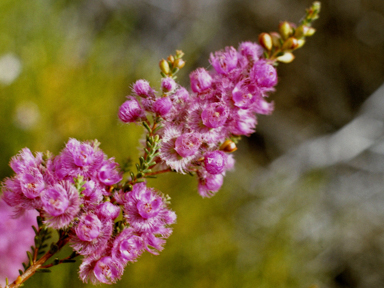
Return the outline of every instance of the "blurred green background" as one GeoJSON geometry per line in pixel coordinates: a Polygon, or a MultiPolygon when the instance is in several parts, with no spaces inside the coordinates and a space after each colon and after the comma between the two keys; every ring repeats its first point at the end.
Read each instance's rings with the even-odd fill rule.
{"type": "MultiPolygon", "coordinates": [[[[318,31],[296,55],[297,59],[289,65],[280,65],[278,90],[270,97],[275,101],[276,111],[272,116],[260,117],[256,134],[242,141],[236,153],[236,170],[227,174],[223,188],[212,199],[202,199],[196,192],[196,179],[180,175],[163,175],[150,184],[172,197],[172,209],[179,215],[174,231],[160,256],[144,254],[138,262],[127,267],[123,278],[115,287],[307,287],[383,287],[384,214],[382,149],[372,155],[365,150],[347,159],[324,163],[317,160],[308,164],[295,149],[312,140],[337,133],[367,111],[361,109],[363,103],[384,81],[384,2],[380,0],[325,0],[319,21],[314,24],[318,31]],[[382,160],[372,169],[373,159],[382,160]]],[[[134,81],[144,78],[157,88],[160,84],[158,61],[179,49],[185,51],[187,64],[179,74],[180,83],[188,86],[188,73],[200,66],[209,68],[208,53],[244,41],[257,41],[258,33],[276,30],[280,20],[298,22],[312,1],[286,0],[261,1],[249,0],[63,0],[0,0],[0,132],[0,178],[10,177],[9,159],[25,146],[35,151],[59,152],[70,137],[81,140],[98,139],[106,154],[121,163],[127,158],[137,159],[142,128],[135,125],[123,125],[118,121],[117,112],[134,81]]],[[[78,264],[56,266],[51,274],[36,274],[24,287],[88,287],[77,276],[78,264]]],[[[384,142],[379,130],[372,137],[376,145],[384,142]]],[[[338,150],[343,150],[343,142],[355,144],[356,138],[344,138],[338,150]]],[[[317,149],[318,160],[327,157],[317,149]]]]}

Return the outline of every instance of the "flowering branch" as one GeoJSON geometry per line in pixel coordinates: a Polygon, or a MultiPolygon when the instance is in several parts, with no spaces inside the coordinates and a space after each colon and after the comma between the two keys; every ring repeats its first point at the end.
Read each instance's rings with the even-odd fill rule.
{"type": "Polygon", "coordinates": [[[119,119],[125,123],[142,123],[146,131],[143,153],[136,165],[136,173],[130,170],[125,181],[113,158],[108,158],[100,148],[98,140],[81,142],[71,138],[59,155],[36,153],[35,155],[26,147],[12,159],[10,165],[16,174],[12,177],[5,179],[2,185],[3,199],[20,214],[27,210],[39,210],[38,226],[35,230],[35,245],[28,254],[29,261],[14,282],[6,287],[18,287],[36,272],[49,272],[48,268],[64,263],[74,262],[76,256],[83,256],[79,274],[83,282],[112,284],[122,277],[125,265],[135,261],[145,251],[158,255],[172,231],[171,225],[176,222],[176,215],[168,206],[171,198],[147,186],[146,179],[168,172],[188,173],[197,177],[199,195],[211,198],[222,186],[225,173],[234,167],[233,152],[237,149],[236,144],[242,135],[247,136],[253,134],[257,121],[256,114],[272,114],[274,107],[273,102],[267,101],[270,92],[274,91],[278,79],[275,66],[280,62],[290,63],[294,58],[292,51],[305,45],[305,37],[313,35],[312,22],[319,17],[320,3],[315,1],[298,26],[284,21],[279,25],[279,32],[263,33],[259,35],[259,44],[248,42],[241,43],[238,48],[227,47],[210,55],[211,72],[201,67],[190,74],[191,92],[175,82],[176,74],[185,64],[182,51],[176,50],[176,54],[160,61],[161,87],[158,93],[145,79],[134,82],[132,93],[119,109],[119,119]],[[56,259],[50,264],[45,263],[68,242],[75,252],[66,258],[56,259]],[[59,240],[45,253],[46,242],[50,237],[50,228],[59,231],[59,240]]]}

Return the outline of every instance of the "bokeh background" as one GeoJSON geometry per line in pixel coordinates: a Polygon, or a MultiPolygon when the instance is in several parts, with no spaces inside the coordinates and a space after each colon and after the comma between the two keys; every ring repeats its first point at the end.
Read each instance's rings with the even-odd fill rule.
{"type": "MultiPolygon", "coordinates": [[[[178,220],[163,252],[158,256],[144,254],[138,262],[127,267],[123,278],[115,287],[262,287],[384,287],[384,71],[384,0],[323,0],[321,18],[315,24],[317,32],[296,55],[296,61],[278,66],[279,82],[276,92],[272,96],[276,109],[273,115],[260,117],[256,135],[242,140],[236,155],[236,171],[227,174],[222,190],[212,199],[202,199],[196,192],[196,179],[180,175],[164,175],[150,183],[172,197],[172,209],[178,214],[178,220]]],[[[137,159],[141,126],[119,124],[116,112],[136,79],[145,78],[157,88],[160,84],[158,61],[178,49],[185,51],[187,64],[179,74],[180,83],[188,86],[188,73],[200,66],[209,68],[208,53],[246,40],[257,41],[258,33],[275,31],[280,20],[298,22],[312,1],[295,0],[91,0],[0,0],[0,179],[13,174],[8,165],[10,157],[26,146],[35,151],[59,152],[70,136],[81,140],[98,139],[104,151],[121,163],[127,158],[137,159]]],[[[24,287],[92,287],[81,283],[77,275],[78,263],[56,266],[51,274],[37,274],[24,287]]]]}

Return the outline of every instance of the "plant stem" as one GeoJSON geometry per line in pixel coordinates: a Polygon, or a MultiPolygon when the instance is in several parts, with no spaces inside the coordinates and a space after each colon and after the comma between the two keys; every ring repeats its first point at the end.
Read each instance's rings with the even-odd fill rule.
{"type": "Polygon", "coordinates": [[[172,169],[170,168],[168,168],[166,169],[154,172],[146,173],[145,176],[150,176],[164,173],[171,172],[172,172],[172,169]]]}
{"type": "Polygon", "coordinates": [[[57,249],[51,249],[37,261],[32,264],[22,275],[18,276],[16,280],[7,287],[11,288],[15,288],[19,287],[28,279],[35,274],[38,269],[43,268],[44,268],[43,264],[59,251],[64,246],[68,243],[69,239],[69,237],[65,235],[59,235],[61,236],[59,240],[57,241],[56,245],[57,249]]]}

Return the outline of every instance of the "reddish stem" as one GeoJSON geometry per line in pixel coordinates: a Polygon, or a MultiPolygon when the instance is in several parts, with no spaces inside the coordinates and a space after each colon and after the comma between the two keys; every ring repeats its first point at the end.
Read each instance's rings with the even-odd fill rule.
{"type": "Polygon", "coordinates": [[[55,249],[52,253],[51,249],[37,261],[32,264],[22,275],[18,276],[16,280],[7,287],[11,288],[15,288],[19,287],[27,280],[36,273],[37,269],[44,268],[43,264],[48,260],[55,254],[64,246],[68,243],[69,239],[67,236],[63,237],[65,235],[59,235],[61,236],[57,243],[56,244],[58,249],[55,249]]]}
{"type": "Polygon", "coordinates": [[[170,168],[168,168],[166,169],[154,172],[146,173],[145,176],[150,176],[164,173],[171,172],[172,172],[172,169],[170,168]]]}

